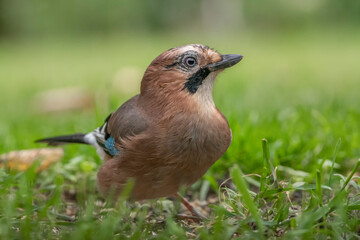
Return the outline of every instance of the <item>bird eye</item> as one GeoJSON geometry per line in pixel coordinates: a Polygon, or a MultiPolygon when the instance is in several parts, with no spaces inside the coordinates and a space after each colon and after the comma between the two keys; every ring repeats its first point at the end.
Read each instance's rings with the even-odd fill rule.
{"type": "Polygon", "coordinates": [[[188,67],[194,67],[197,63],[196,59],[193,57],[186,57],[184,60],[184,64],[188,67]]]}

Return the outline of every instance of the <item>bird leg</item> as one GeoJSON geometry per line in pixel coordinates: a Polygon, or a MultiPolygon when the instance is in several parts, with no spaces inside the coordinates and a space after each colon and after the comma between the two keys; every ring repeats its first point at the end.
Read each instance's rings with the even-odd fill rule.
{"type": "Polygon", "coordinates": [[[190,211],[192,215],[200,219],[206,219],[208,218],[204,216],[200,211],[190,204],[190,202],[189,202],[183,197],[178,193],[176,193],[175,196],[179,198],[184,206],[190,211]]]}

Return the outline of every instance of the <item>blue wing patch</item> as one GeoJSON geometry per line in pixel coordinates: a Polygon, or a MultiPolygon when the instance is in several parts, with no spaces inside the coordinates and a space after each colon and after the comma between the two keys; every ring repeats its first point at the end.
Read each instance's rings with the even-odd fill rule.
{"type": "Polygon", "coordinates": [[[119,152],[119,150],[115,148],[115,142],[114,138],[110,136],[110,138],[109,136],[105,142],[105,147],[108,153],[113,156],[117,155],[119,152]]]}
{"type": "Polygon", "coordinates": [[[112,114],[110,114],[106,119],[103,125],[92,132],[92,134],[95,138],[97,145],[96,147],[100,147],[103,151],[109,155],[114,156],[119,154],[120,152],[120,150],[115,147],[115,139],[111,136],[107,130],[107,124],[112,114]]]}

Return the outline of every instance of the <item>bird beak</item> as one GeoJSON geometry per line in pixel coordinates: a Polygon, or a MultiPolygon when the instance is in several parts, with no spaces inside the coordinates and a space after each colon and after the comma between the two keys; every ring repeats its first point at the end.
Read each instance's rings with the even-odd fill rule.
{"type": "Polygon", "coordinates": [[[212,72],[223,69],[228,68],[240,62],[243,57],[242,55],[232,54],[228,54],[224,55],[220,55],[222,56],[222,60],[218,62],[209,64],[206,67],[212,72]]]}

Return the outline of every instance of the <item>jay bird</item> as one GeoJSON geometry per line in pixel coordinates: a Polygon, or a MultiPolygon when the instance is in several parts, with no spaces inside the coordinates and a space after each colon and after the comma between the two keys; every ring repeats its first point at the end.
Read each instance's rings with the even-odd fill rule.
{"type": "Polygon", "coordinates": [[[194,214],[198,215],[185,199],[176,194],[180,186],[193,184],[224,154],[231,142],[232,136],[226,117],[215,106],[212,95],[215,78],[221,71],[238,63],[244,56],[231,54],[222,55],[207,46],[196,44],[192,44],[170,49],[161,54],[153,60],[146,70],[142,79],[140,93],[127,101],[114,112],[109,115],[102,126],[89,133],[60,136],[37,140],[37,142],[44,142],[53,145],[64,143],[79,143],[93,145],[104,162],[97,173],[99,191],[105,196],[114,190],[117,196],[130,178],[134,180],[134,185],[130,197],[135,200],[151,199],[176,195],[180,197],[184,205],[194,214]]]}

